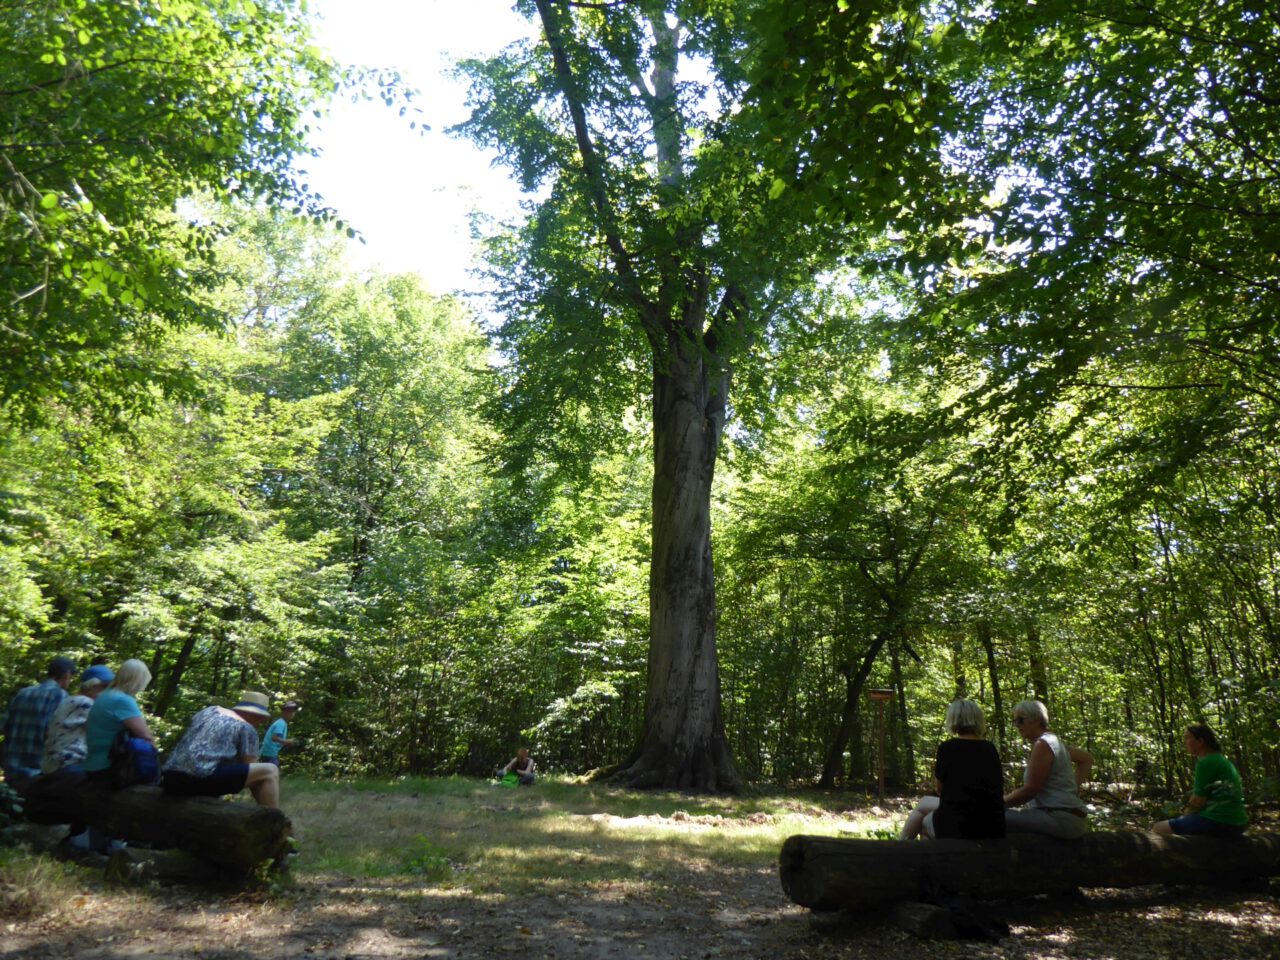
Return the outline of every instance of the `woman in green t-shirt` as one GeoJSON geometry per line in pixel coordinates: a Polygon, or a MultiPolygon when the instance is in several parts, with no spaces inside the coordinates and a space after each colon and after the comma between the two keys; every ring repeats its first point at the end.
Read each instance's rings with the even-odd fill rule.
{"type": "Polygon", "coordinates": [[[1188,727],[1184,737],[1185,748],[1197,758],[1191,799],[1184,815],[1154,824],[1154,832],[1165,835],[1198,835],[1228,838],[1241,837],[1247,821],[1240,777],[1236,768],[1222,753],[1218,740],[1207,725],[1197,724],[1188,727]]]}

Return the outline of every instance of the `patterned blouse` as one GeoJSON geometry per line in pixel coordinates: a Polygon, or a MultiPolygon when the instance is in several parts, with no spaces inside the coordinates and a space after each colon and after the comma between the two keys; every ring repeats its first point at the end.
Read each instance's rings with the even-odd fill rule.
{"type": "Polygon", "coordinates": [[[41,767],[42,773],[52,773],[68,765],[83,763],[87,751],[85,734],[88,715],[94,703],[93,698],[78,694],[66,697],[53,713],[46,731],[41,767]]]}
{"type": "Polygon", "coordinates": [[[193,718],[189,727],[163,767],[164,771],[177,771],[196,777],[211,776],[222,764],[240,762],[242,756],[257,756],[259,752],[259,739],[256,729],[234,712],[218,706],[210,706],[198,712],[193,718]]]}

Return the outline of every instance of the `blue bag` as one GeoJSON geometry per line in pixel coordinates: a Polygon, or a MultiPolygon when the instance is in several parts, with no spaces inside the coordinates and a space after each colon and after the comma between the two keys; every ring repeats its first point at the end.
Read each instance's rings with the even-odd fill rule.
{"type": "Polygon", "coordinates": [[[160,764],[157,748],[150,741],[130,735],[128,729],[122,729],[111,747],[110,756],[111,784],[114,790],[136,785],[154,785],[160,780],[160,764]]]}

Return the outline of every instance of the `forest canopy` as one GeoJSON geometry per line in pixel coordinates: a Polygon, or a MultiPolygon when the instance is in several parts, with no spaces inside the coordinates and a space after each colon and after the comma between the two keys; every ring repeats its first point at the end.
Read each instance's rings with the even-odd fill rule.
{"type": "Polygon", "coordinates": [[[1280,260],[1280,13],[1259,2],[844,2],[795,5],[776,0],[521,1],[539,38],[457,66],[471,88],[471,116],[456,132],[493,147],[530,195],[525,216],[488,234],[482,270],[495,279],[484,314],[412,277],[354,270],[342,255],[347,230],[296,174],[314,112],[359,79],[315,49],[305,5],[287,0],[139,0],[109,4],[40,0],[0,9],[0,583],[0,690],[7,698],[55,655],[144,659],[156,678],[141,703],[164,740],[200,707],[252,688],[303,701],[304,764],[319,775],[486,773],[526,742],[544,770],[619,770],[636,784],[732,790],[745,781],[859,786],[874,774],[877,742],[867,689],[888,688],[888,775],[904,787],[926,778],[947,702],[963,694],[982,703],[1006,761],[1015,759],[1009,707],[1027,696],[1046,701],[1058,732],[1096,754],[1098,777],[1171,790],[1188,780],[1183,726],[1210,722],[1256,798],[1280,791],[1280,260]]]}

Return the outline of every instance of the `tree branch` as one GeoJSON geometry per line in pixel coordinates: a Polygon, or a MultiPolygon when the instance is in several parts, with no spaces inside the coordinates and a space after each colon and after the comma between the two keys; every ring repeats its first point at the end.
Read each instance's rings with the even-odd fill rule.
{"type": "Polygon", "coordinates": [[[616,223],[616,216],[610,204],[602,164],[593,142],[587,121],[585,106],[576,89],[554,0],[535,0],[547,42],[551,50],[556,79],[570,114],[590,200],[596,211],[622,287],[638,309],[640,321],[651,343],[657,350],[663,342],[661,328],[656,325],[657,316],[654,305],[644,293],[631,258],[616,223]]]}

